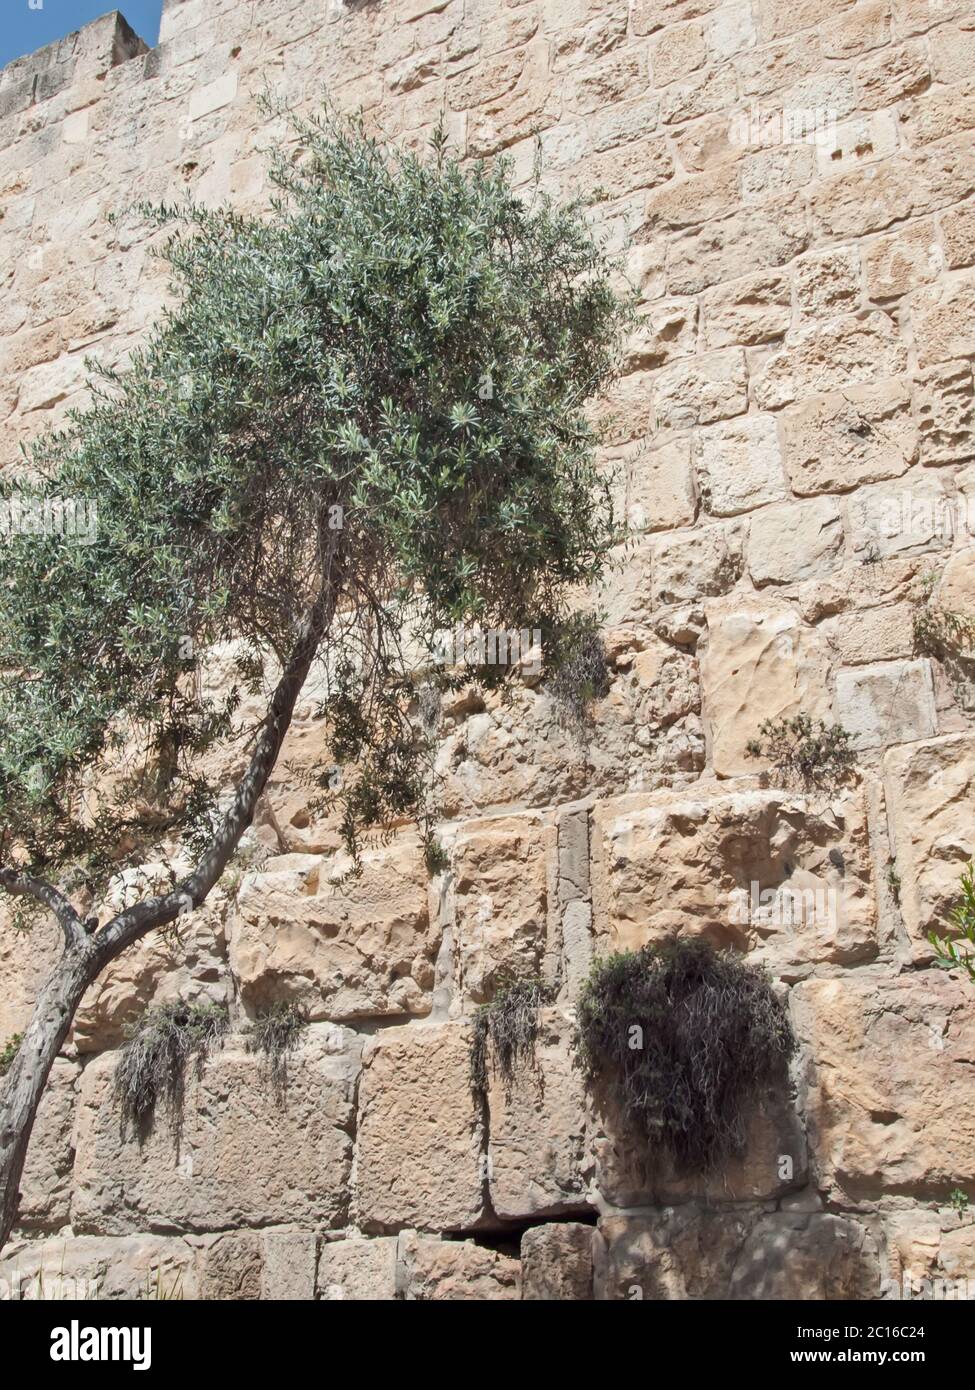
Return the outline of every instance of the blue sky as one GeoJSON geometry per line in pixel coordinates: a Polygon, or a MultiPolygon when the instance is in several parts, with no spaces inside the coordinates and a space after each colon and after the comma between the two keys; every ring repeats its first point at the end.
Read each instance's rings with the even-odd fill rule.
{"type": "Polygon", "coordinates": [[[110,0],[32,0],[40,8],[31,8],[29,0],[0,0],[0,68],[15,58],[53,42],[114,9],[119,9],[131,25],[150,47],[157,43],[162,0],[110,0]]]}

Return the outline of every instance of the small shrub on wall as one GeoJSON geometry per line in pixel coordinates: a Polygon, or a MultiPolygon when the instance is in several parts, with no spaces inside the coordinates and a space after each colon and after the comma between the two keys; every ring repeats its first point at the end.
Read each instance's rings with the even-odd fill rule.
{"type": "Polygon", "coordinates": [[[756,1100],[770,1087],[785,1080],[795,1043],[785,1006],[777,996],[766,973],[731,951],[717,952],[703,940],[679,940],[596,960],[577,1006],[578,1052],[588,1081],[604,1086],[608,1100],[632,1134],[647,1141],[651,1155],[669,1156],[679,1172],[708,1172],[744,1150],[748,1115],[756,1100]]]}

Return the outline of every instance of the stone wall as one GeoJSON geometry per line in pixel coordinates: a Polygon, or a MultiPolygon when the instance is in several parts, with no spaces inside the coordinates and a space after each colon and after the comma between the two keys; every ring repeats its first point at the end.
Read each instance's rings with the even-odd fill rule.
{"type": "MultiPolygon", "coordinates": [[[[335,827],[310,817],[300,772],[321,754],[313,700],[305,700],[249,847],[250,861],[186,927],[183,947],[145,942],[92,989],[43,1105],[24,1178],[23,1225],[0,1270],[26,1297],[55,1278],[93,1280],[102,1296],[320,1298],[877,1298],[907,1277],[975,1278],[975,1224],[947,1201],[955,1188],[975,1195],[975,993],[932,967],[926,934],[942,920],[975,847],[975,741],[966,686],[914,648],[911,585],[930,571],[949,608],[971,607],[975,576],[967,506],[975,488],[972,361],[975,350],[975,8],[954,0],[366,0],[166,0],[159,46],[150,53],[114,15],[0,73],[0,462],[83,399],[85,354],[119,363],[165,301],[165,288],[136,219],[103,220],[133,200],[193,196],[257,210],[267,198],[261,147],[278,132],[255,105],[264,86],[306,108],[322,90],[405,144],[419,144],[442,111],[454,146],[469,157],[507,154],[527,182],[539,137],[546,185],[561,195],[600,191],[593,215],[642,292],[641,318],[615,398],[608,458],[636,538],[603,595],[612,682],[587,744],[560,724],[545,692],[526,684],[509,707],[459,700],[443,714],[447,870],[430,881],[414,834],[370,851],[364,878],[343,887],[335,827]],[[747,1157],[707,1183],[641,1172],[638,1156],[595,1113],[572,1064],[570,1009],[593,952],[658,940],[676,929],[744,950],[767,965],[788,999],[801,1045],[791,1101],[756,1116],[747,1157]],[[162,1125],[143,1143],[122,1136],[107,1093],[123,1026],[149,1004],[178,996],[228,1001],[239,1025],[276,999],[298,1000],[311,1017],[280,1105],[237,1035],[188,1086],[181,1144],[162,1125]],[[474,1108],[466,1084],[471,1014],[508,968],[542,973],[555,991],[542,1023],[537,1067],[474,1108]],[[801,712],[841,723],[855,735],[860,776],[836,797],[796,794],[746,752],[762,720],[801,712]],[[731,906],[755,886],[773,897],[789,881],[836,905],[814,921],[742,918],[731,906]]],[[[40,930],[29,945],[0,928],[0,1040],[21,1027],[55,943],[40,930]]]]}

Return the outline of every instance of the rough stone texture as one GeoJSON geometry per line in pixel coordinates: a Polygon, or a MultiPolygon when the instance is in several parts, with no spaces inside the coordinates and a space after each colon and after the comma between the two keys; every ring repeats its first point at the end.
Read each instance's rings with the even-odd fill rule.
{"type": "Polygon", "coordinates": [[[197,1251],[183,1238],[142,1235],[113,1239],[85,1236],[49,1237],[29,1244],[12,1242],[5,1249],[0,1267],[0,1290],[9,1290],[9,1297],[36,1300],[88,1299],[109,1300],[191,1300],[201,1296],[197,1251]]]}
{"type": "Polygon", "coordinates": [[[480,1301],[517,1300],[520,1295],[520,1261],[467,1241],[441,1241],[421,1236],[414,1232],[404,1232],[399,1239],[397,1255],[397,1296],[406,1301],[480,1301]]]}
{"type": "Polygon", "coordinates": [[[438,940],[429,918],[427,874],[417,837],[404,835],[389,847],[365,849],[363,876],[343,883],[339,881],[350,866],[342,854],[330,862],[317,855],[292,854],[270,859],[257,871],[247,873],[240,887],[231,930],[230,957],[246,1005],[265,1008],[276,999],[293,1000],[313,1019],[344,1021],[375,1015],[428,1013],[438,940]]]}
{"type": "Polygon", "coordinates": [[[534,1066],[519,1073],[508,1086],[500,1076],[493,1075],[488,1098],[489,1136],[486,1171],[491,1204],[498,1217],[517,1219],[555,1215],[587,1209],[586,1102],[579,1071],[572,1063],[572,1022],[551,1009],[543,1012],[535,1052],[534,1066]]]}
{"type": "Polygon", "coordinates": [[[568,1222],[535,1227],[525,1232],[521,1242],[521,1298],[528,1301],[587,1301],[593,1298],[593,1242],[595,1233],[591,1225],[568,1222]]]}
{"type": "Polygon", "coordinates": [[[754,1209],[718,1211],[689,1206],[665,1209],[655,1217],[614,1215],[602,1220],[594,1246],[596,1298],[601,1300],[680,1299],[870,1299],[880,1291],[876,1246],[862,1225],[845,1217],[823,1214],[764,1213],[754,1209]]]}
{"type": "Polygon", "coordinates": [[[482,1208],[481,1126],[470,1092],[468,1076],[469,1034],[465,1027],[432,1026],[387,1030],[365,1048],[360,1086],[357,1156],[357,1207],[362,1228],[372,1231],[397,1230],[409,1225],[423,1230],[446,1231],[468,1227],[478,1219],[482,1208]]]}
{"type": "Polygon", "coordinates": [[[161,1228],[194,1231],[305,1220],[326,1227],[342,1227],[348,1210],[354,1092],[359,1063],[356,1050],[340,1030],[312,1025],[289,1060],[286,1106],[278,1103],[258,1057],[232,1042],[212,1055],[198,1077],[192,1064],[187,1069],[185,1114],[178,1152],[164,1107],[143,1143],[134,1135],[122,1138],[119,1114],[111,1100],[116,1055],[106,1052],[87,1066],[82,1081],[77,1123],[75,1176],[71,1218],[77,1232],[124,1235],[141,1229],[161,1228]]]}
{"type": "Polygon", "coordinates": [[[754,950],[778,972],[793,978],[809,972],[810,965],[830,961],[853,964],[875,955],[876,909],[863,797],[851,790],[826,807],[795,793],[715,783],[697,794],[664,792],[599,804],[594,815],[595,899],[601,939],[610,950],[634,949],[677,933],[703,935],[715,945],[754,950]]]}
{"type": "Polygon", "coordinates": [[[377,1301],[392,1300],[396,1295],[397,1237],[380,1237],[367,1240],[361,1238],[324,1243],[319,1257],[317,1280],[318,1297],[325,1300],[377,1301]]]}
{"type": "Polygon", "coordinates": [[[975,856],[975,743],[970,735],[956,735],[889,750],[884,765],[892,840],[900,886],[900,906],[905,924],[922,956],[930,954],[925,941],[929,931],[942,929],[959,894],[958,882],[963,869],[975,856]]]}
{"type": "MultiPolygon", "coordinates": [[[[974,1277],[970,1229],[942,1206],[952,1185],[971,1182],[969,999],[961,982],[932,972],[926,933],[945,924],[972,853],[975,685],[914,649],[913,585],[930,572],[940,604],[975,609],[970,550],[975,529],[975,171],[971,9],[959,0],[761,0],[721,5],[714,0],[391,0],[381,6],[167,0],[153,52],[113,15],[0,71],[0,467],[84,398],[84,356],[121,363],[166,301],[162,270],[134,219],[109,233],[103,216],[142,197],[266,209],[269,191],[259,147],[275,134],[255,104],[264,87],[306,112],[322,91],[408,148],[420,148],[441,114],[462,157],[507,155],[527,188],[540,138],[543,186],[556,197],[596,195],[589,214],[638,291],[637,317],[610,400],[592,406],[608,435],[601,461],[633,537],[591,603],[604,610],[608,689],[579,730],[536,681],[516,688],[510,703],[460,692],[444,703],[437,762],[448,869],[430,881],[413,831],[371,851],[362,878],[342,887],[339,826],[309,803],[309,781],[328,761],[316,681],[309,682],[239,864],[173,945],[149,939],[112,967],[86,998],[41,1112],[25,1175],[21,1259],[97,1275],[104,1296],[169,1296],[307,1298],[517,1297],[520,1231],[525,1296],[583,1296],[587,1226],[566,1224],[584,1199],[638,1203],[601,1221],[601,1297],[875,1297],[881,1273],[974,1277]],[[660,939],[669,931],[702,932],[767,964],[804,1028],[803,1085],[755,1129],[744,1161],[702,1186],[673,1173],[644,1182],[624,1141],[584,1104],[564,1025],[544,1022],[538,1070],[476,1112],[466,1083],[469,1016],[507,970],[541,974],[567,1017],[595,951],[660,939]],[[124,1028],[148,1006],[178,997],[228,1002],[240,1024],[278,1000],[296,1001],[315,1022],[292,1065],[289,1110],[274,1109],[255,1059],[232,1044],[190,1083],[181,1172],[162,1122],[143,1148],[121,1140],[106,1091],[124,1028]],[[745,751],[763,720],[799,714],[841,722],[857,736],[858,779],[841,797],[776,787],[773,771],[745,751]],[[447,1239],[509,1218],[498,1248],[447,1239]],[[788,112],[828,116],[814,140],[789,134],[788,112]],[[794,1146],[793,1178],[780,1181],[771,1158],[794,1146]]],[[[60,943],[46,923],[20,939],[0,907],[0,1046],[21,1029],[60,943]]],[[[200,663],[207,691],[225,685],[234,652],[221,646],[200,663]]]]}
{"type": "Polygon", "coordinates": [[[936,971],[890,979],[805,981],[794,990],[797,1025],[809,1059],[807,1117],[820,1185],[828,1192],[861,1199],[912,1193],[925,1197],[944,1196],[955,1187],[966,1188],[975,1178],[975,1095],[970,1060],[975,1042],[975,1023],[967,984],[936,971]]]}

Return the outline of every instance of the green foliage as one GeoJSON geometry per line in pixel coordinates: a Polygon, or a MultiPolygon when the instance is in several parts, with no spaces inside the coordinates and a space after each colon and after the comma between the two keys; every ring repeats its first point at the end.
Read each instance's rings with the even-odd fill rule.
{"type": "Polygon", "coordinates": [[[957,1188],[951,1191],[948,1196],[948,1205],[962,1217],[967,1215],[970,1203],[970,1199],[967,1193],[963,1189],[957,1188]]]}
{"type": "Polygon", "coordinates": [[[470,1086],[475,1099],[486,1095],[489,1083],[489,1069],[501,1078],[504,1085],[509,1088],[519,1065],[532,1067],[539,1024],[539,1010],[546,1001],[547,989],[538,979],[506,979],[500,982],[493,1000],[478,1007],[474,1017],[469,1062],[470,1086]]]}
{"type": "Polygon", "coordinates": [[[849,776],[856,763],[856,754],[850,743],[852,735],[839,724],[828,725],[822,720],[815,722],[805,713],[794,717],[765,721],[760,727],[761,739],[749,741],[746,751],[749,755],[768,759],[784,784],[818,788],[830,791],[836,790],[849,776]]]}
{"type": "Polygon", "coordinates": [[[934,931],[929,933],[928,939],[936,954],[935,964],[941,968],[949,970],[961,969],[971,981],[975,982],[975,952],[959,944],[959,940],[975,948],[975,864],[969,864],[961,879],[961,899],[950,915],[954,936],[942,935],[934,931]]]}
{"type": "Polygon", "coordinates": [[[8,1038],[0,1049],[0,1078],[6,1075],[19,1049],[23,1035],[18,1033],[8,1038]]]}
{"type": "Polygon", "coordinates": [[[97,888],[122,864],[147,861],[147,846],[181,838],[196,853],[211,835],[217,791],[201,770],[206,752],[254,734],[235,725],[242,694],[267,692],[325,581],[339,594],[336,616],[319,655],[329,680],[321,711],[329,725],[346,843],[355,856],[360,830],[422,812],[429,793],[428,739],[411,716],[415,691],[400,637],[425,638],[458,622],[558,632],[570,593],[598,577],[614,535],[609,496],[594,467],[597,438],[584,407],[612,381],[629,312],[613,290],[614,267],[594,240],[580,205],[559,209],[542,194],[515,195],[506,166],[460,166],[438,136],[427,158],[394,151],[365,136],[359,125],[329,115],[296,123],[270,167],[278,195],[265,218],[181,205],[137,210],[167,234],[160,251],[172,271],[173,304],[123,370],[97,368],[93,402],[0,479],[0,499],[88,499],[98,516],[91,545],[52,535],[13,535],[0,551],[0,858],[97,888]],[[219,700],[203,694],[196,658],[217,641],[236,644],[236,680],[219,700]],[[86,788],[106,788],[94,804],[86,788]]]}
{"type": "Polygon", "coordinates": [[[160,1097],[166,1100],[172,1130],[177,1142],[181,1132],[186,1064],[193,1057],[200,1068],[209,1053],[230,1028],[226,1008],[209,1003],[189,1004],[178,1001],[147,1010],[129,1030],[116,1065],[113,1096],[122,1114],[123,1128],[130,1125],[140,1134],[151,1123],[160,1097]]]}
{"type": "Polygon", "coordinates": [[[975,618],[942,607],[933,596],[939,578],[935,572],[929,571],[920,577],[913,599],[913,631],[915,651],[919,655],[934,657],[949,666],[972,654],[975,649],[975,618]]]}
{"type": "Polygon", "coordinates": [[[554,640],[554,651],[549,655],[552,674],[546,686],[565,723],[582,730],[588,720],[593,701],[604,698],[610,687],[605,648],[601,637],[597,618],[591,614],[578,614],[566,622],[554,640]]]}
{"type": "Polygon", "coordinates": [[[279,1001],[258,1014],[246,1035],[246,1046],[248,1051],[263,1054],[270,1083],[279,1100],[283,1100],[287,1087],[287,1067],[288,1057],[298,1044],[302,1030],[307,1026],[307,1017],[295,1004],[279,1001]]]}
{"type": "Polygon", "coordinates": [[[578,1054],[588,1082],[603,1085],[609,1103],[632,1133],[649,1144],[651,1155],[668,1155],[679,1172],[708,1172],[744,1149],[748,1111],[770,1086],[783,1082],[795,1045],[785,1007],[776,995],[766,974],[730,951],[719,953],[697,938],[616,954],[594,963],[577,1008],[578,1054]]]}

